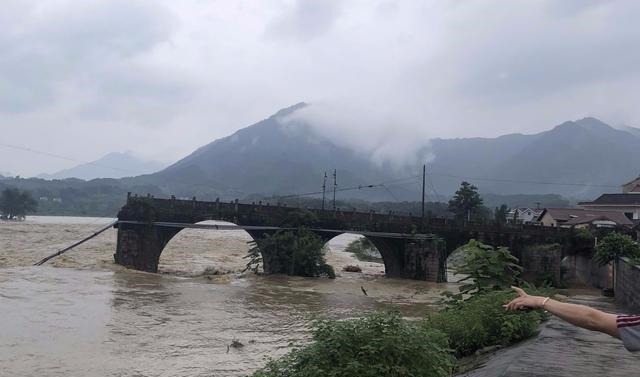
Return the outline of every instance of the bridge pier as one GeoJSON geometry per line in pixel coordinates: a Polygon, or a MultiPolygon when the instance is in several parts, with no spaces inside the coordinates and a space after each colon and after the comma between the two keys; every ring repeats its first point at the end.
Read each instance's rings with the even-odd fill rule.
{"type": "Polygon", "coordinates": [[[114,257],[115,262],[126,267],[148,272],[157,272],[160,256],[164,248],[167,244],[182,228],[141,225],[127,224],[118,224],[117,248],[114,257]]]}
{"type": "Polygon", "coordinates": [[[387,277],[429,281],[436,282],[446,282],[446,251],[444,247],[444,242],[440,239],[415,239],[391,238],[367,236],[376,247],[382,256],[385,267],[385,274],[387,277]]]}

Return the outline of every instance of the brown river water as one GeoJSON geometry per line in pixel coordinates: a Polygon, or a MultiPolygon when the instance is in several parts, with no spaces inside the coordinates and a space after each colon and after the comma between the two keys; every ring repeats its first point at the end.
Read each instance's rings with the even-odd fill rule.
{"type": "Polygon", "coordinates": [[[350,254],[341,251],[356,235],[342,235],[329,242],[328,261],[340,275],[335,280],[278,276],[259,276],[241,273],[246,261],[243,257],[248,249],[249,235],[243,231],[184,230],[172,240],[162,254],[158,274],[144,273],[126,269],[113,263],[116,241],[116,230],[112,229],[41,267],[31,266],[38,260],[88,235],[113,220],[102,218],[32,217],[23,222],[0,222],[0,376],[246,376],[264,365],[269,357],[277,357],[309,339],[309,322],[318,317],[343,319],[358,316],[373,310],[396,308],[409,318],[420,318],[436,308],[441,291],[456,289],[456,284],[441,284],[384,278],[382,264],[356,261],[350,254]],[[340,270],[349,263],[363,267],[363,273],[348,273],[340,270]],[[235,339],[243,344],[240,348],[228,347],[235,339]],[[361,292],[361,286],[367,290],[368,297],[361,292]]]}

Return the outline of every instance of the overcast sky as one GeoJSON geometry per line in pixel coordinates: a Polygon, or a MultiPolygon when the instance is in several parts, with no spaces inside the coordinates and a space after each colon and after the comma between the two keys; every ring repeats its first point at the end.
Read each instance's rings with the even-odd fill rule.
{"type": "Polygon", "coordinates": [[[1,0],[0,5],[0,128],[0,172],[31,175],[73,166],[76,162],[10,149],[9,144],[86,161],[94,160],[109,152],[131,150],[140,157],[172,162],[207,142],[229,134],[302,100],[313,105],[303,114],[327,135],[386,159],[408,152],[431,137],[493,136],[514,132],[531,133],[547,129],[566,120],[593,115],[611,124],[640,125],[640,29],[637,25],[640,6],[639,1],[533,0],[336,1],[82,0],[1,0]]]}

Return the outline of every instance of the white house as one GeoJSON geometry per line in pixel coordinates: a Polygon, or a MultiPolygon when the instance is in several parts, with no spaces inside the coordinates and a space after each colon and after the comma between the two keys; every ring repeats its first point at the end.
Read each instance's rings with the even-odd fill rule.
{"type": "Polygon", "coordinates": [[[507,215],[507,223],[517,223],[526,224],[536,222],[542,211],[543,210],[537,210],[529,208],[514,208],[509,211],[507,215]]]}

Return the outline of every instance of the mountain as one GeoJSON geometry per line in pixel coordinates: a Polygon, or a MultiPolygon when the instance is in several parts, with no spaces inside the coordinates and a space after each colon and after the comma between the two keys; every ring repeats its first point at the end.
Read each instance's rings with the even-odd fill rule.
{"type": "Polygon", "coordinates": [[[466,177],[485,192],[501,194],[513,193],[538,194],[554,193],[575,198],[591,198],[603,192],[617,192],[621,184],[637,176],[640,171],[640,163],[634,159],[640,148],[640,137],[627,131],[616,129],[595,118],[585,118],[580,120],[565,122],[548,131],[533,135],[508,135],[492,139],[471,139],[437,140],[432,141],[435,158],[430,167],[434,173],[445,173],[440,177],[434,174],[434,179],[439,180],[443,191],[451,192],[462,177],[466,177]]]}
{"type": "MultiPolygon", "coordinates": [[[[628,130],[616,129],[595,118],[586,118],[576,121],[567,121],[547,131],[531,135],[513,134],[492,138],[432,139],[425,150],[435,157],[427,166],[428,177],[427,195],[443,201],[456,190],[462,180],[471,181],[482,193],[503,194],[557,194],[576,199],[592,198],[604,192],[617,192],[619,185],[637,176],[640,171],[640,165],[634,158],[640,147],[640,136],[628,130]]],[[[301,121],[294,121],[286,117],[307,105],[299,103],[226,137],[213,141],[162,171],[150,175],[124,180],[130,184],[159,186],[165,191],[181,196],[241,198],[253,194],[269,195],[314,192],[321,190],[324,172],[328,174],[327,187],[328,197],[332,195],[332,169],[337,168],[338,188],[383,182],[420,173],[420,158],[416,157],[416,164],[400,172],[389,165],[381,166],[373,163],[365,156],[343,147],[320,135],[313,128],[301,121]]],[[[420,182],[407,181],[403,184],[339,193],[340,198],[356,198],[368,200],[414,200],[420,196],[420,182]]]]}
{"type": "Polygon", "coordinates": [[[119,178],[135,176],[152,173],[162,169],[165,165],[157,162],[145,161],[137,158],[129,152],[123,153],[110,153],[95,161],[83,164],[51,174],[41,174],[37,178],[50,179],[59,179],[76,178],[86,180],[90,180],[100,178],[119,178]]]}
{"type": "MultiPolygon", "coordinates": [[[[215,189],[220,197],[241,197],[255,193],[268,194],[282,194],[320,191],[323,183],[323,175],[327,174],[327,195],[332,192],[333,182],[333,168],[337,169],[337,179],[339,188],[354,186],[365,183],[379,182],[395,177],[385,167],[372,164],[369,159],[351,150],[338,146],[329,140],[317,134],[309,125],[296,121],[282,121],[289,115],[307,104],[301,103],[282,110],[272,116],[227,137],[222,138],[200,148],[191,154],[160,172],[144,177],[145,182],[161,185],[172,183],[173,189],[181,195],[207,188],[215,189]]],[[[394,199],[387,191],[382,188],[368,190],[361,198],[387,200],[394,199]]],[[[396,194],[402,196],[403,189],[396,194]]]]}
{"type": "Polygon", "coordinates": [[[625,125],[620,128],[622,130],[630,133],[636,136],[640,137],[640,128],[639,128],[628,126],[625,125]]]}

